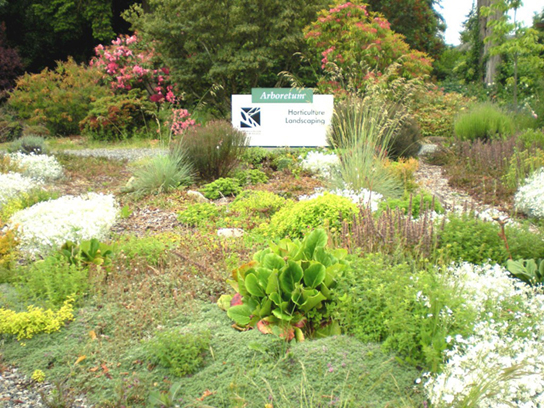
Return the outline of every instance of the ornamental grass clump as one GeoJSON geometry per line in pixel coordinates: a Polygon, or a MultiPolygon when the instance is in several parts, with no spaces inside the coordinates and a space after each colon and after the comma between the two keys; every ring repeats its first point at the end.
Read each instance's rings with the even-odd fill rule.
{"type": "Polygon", "coordinates": [[[402,184],[386,165],[387,156],[394,133],[400,125],[403,119],[403,115],[392,115],[390,111],[395,109],[395,105],[376,95],[371,95],[361,99],[354,98],[343,103],[336,108],[333,117],[331,129],[328,138],[331,145],[336,151],[339,158],[339,165],[337,170],[333,172],[332,184],[335,188],[359,191],[365,189],[379,193],[386,197],[398,197],[402,194],[403,188],[402,184]]]}
{"type": "Polygon", "coordinates": [[[17,228],[17,236],[20,242],[19,251],[31,257],[40,257],[59,249],[67,241],[78,243],[83,240],[89,240],[93,238],[104,239],[111,228],[115,224],[119,210],[118,206],[113,196],[92,193],[81,196],[64,196],[56,200],[38,203],[13,215],[9,222],[10,228],[17,228]]]}
{"type": "Polygon", "coordinates": [[[484,103],[475,106],[467,112],[459,115],[455,121],[454,127],[455,135],[462,140],[474,140],[478,139],[487,141],[494,139],[504,139],[514,134],[515,128],[512,118],[498,107],[491,103],[484,103]]]}
{"type": "Polygon", "coordinates": [[[38,187],[41,183],[31,178],[20,175],[22,174],[10,172],[5,174],[0,174],[0,208],[4,205],[11,199],[24,192],[26,192],[38,187]]]}
{"type": "Polygon", "coordinates": [[[24,176],[30,177],[37,180],[48,181],[57,180],[63,176],[63,169],[61,165],[54,156],[52,156],[41,154],[24,154],[19,152],[17,153],[10,154],[10,158],[22,169],[20,173],[24,176]]]}
{"type": "Polygon", "coordinates": [[[526,179],[524,185],[519,188],[514,198],[515,206],[516,210],[528,215],[528,216],[538,218],[544,218],[544,169],[541,169],[526,179]]]}

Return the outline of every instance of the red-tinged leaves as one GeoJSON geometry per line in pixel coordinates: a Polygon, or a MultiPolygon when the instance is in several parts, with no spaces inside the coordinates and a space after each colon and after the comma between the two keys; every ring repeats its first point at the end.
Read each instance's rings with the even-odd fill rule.
{"type": "Polygon", "coordinates": [[[242,296],[238,293],[236,293],[233,297],[230,303],[230,305],[231,307],[244,304],[243,303],[242,300],[242,296]]]}
{"type": "Polygon", "coordinates": [[[202,401],[207,397],[212,395],[216,393],[216,391],[213,391],[213,392],[207,389],[208,390],[205,390],[201,397],[196,399],[198,401],[202,401]]]}
{"type": "Polygon", "coordinates": [[[295,336],[295,331],[293,327],[287,327],[280,333],[279,337],[284,339],[287,341],[292,341],[295,336]]]}
{"type": "Polygon", "coordinates": [[[272,333],[272,329],[269,324],[269,322],[262,320],[260,320],[257,324],[257,328],[261,333],[266,334],[270,334],[272,333]]]}

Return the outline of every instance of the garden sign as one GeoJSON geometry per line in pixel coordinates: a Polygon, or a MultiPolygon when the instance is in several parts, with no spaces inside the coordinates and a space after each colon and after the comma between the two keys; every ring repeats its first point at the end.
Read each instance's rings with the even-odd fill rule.
{"type": "Polygon", "coordinates": [[[327,130],[331,122],[333,111],[333,95],[313,95],[313,91],[309,89],[279,88],[252,88],[252,95],[232,95],[232,126],[246,133],[250,139],[249,146],[276,147],[308,147],[327,146],[326,136],[327,130]]]}

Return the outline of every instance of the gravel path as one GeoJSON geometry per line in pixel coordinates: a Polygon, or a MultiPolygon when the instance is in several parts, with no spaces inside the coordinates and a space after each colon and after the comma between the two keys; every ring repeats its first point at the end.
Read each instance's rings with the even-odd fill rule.
{"type": "Polygon", "coordinates": [[[88,157],[106,157],[115,160],[122,160],[135,161],[143,158],[167,153],[168,149],[152,148],[130,148],[110,149],[100,148],[98,149],[66,150],[60,151],[65,154],[88,157]]]}

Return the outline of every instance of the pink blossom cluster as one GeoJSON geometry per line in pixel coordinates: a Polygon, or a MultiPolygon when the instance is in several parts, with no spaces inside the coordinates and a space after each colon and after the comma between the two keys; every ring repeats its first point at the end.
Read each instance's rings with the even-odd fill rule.
{"type": "Polygon", "coordinates": [[[154,50],[141,43],[136,34],[132,36],[121,36],[114,40],[110,46],[98,45],[95,49],[96,56],[91,60],[90,65],[102,70],[104,79],[109,82],[113,92],[120,92],[127,91],[133,88],[141,88],[147,91],[152,102],[165,102],[176,103],[176,98],[169,77],[169,69],[165,67],[156,67],[154,50]]]}
{"type": "Polygon", "coordinates": [[[172,109],[172,118],[171,131],[173,135],[179,135],[183,133],[188,128],[196,125],[196,122],[190,117],[190,113],[185,109],[172,109]]]}

